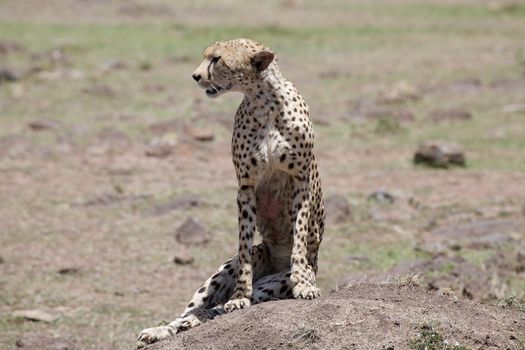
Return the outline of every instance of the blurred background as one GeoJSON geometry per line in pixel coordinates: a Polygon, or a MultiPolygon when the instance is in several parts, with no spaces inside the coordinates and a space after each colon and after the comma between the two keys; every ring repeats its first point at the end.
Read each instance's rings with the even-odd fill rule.
{"type": "Polygon", "coordinates": [[[181,312],[191,295],[222,261],[235,253],[237,244],[236,183],[229,151],[234,112],[242,97],[234,92],[211,101],[190,78],[206,47],[215,41],[240,37],[254,38],[275,50],[283,75],[294,83],[309,104],[316,132],[316,152],[323,182],[328,222],[321,250],[318,282],[324,293],[352,281],[379,281],[416,275],[426,288],[489,303],[503,303],[524,300],[525,286],[525,2],[517,0],[333,0],[205,1],[131,0],[0,0],[0,348],[93,349],[133,348],[137,334],[143,328],[171,320],[181,312]]]}

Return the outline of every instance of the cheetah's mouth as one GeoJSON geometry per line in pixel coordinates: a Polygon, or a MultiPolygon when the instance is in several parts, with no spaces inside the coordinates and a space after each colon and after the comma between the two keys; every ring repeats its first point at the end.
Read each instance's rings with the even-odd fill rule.
{"type": "Polygon", "coordinates": [[[210,82],[210,86],[205,90],[207,96],[211,98],[213,98],[217,97],[228,90],[232,88],[232,84],[228,84],[228,85],[224,87],[219,85],[215,83],[210,82]]]}

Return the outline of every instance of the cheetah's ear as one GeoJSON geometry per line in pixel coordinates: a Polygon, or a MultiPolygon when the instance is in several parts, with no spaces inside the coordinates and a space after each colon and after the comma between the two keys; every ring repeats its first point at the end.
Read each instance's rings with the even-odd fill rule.
{"type": "Polygon", "coordinates": [[[256,69],[257,72],[261,72],[265,70],[270,64],[274,59],[275,56],[274,53],[268,50],[263,50],[256,53],[252,56],[251,61],[252,66],[256,69]]]}

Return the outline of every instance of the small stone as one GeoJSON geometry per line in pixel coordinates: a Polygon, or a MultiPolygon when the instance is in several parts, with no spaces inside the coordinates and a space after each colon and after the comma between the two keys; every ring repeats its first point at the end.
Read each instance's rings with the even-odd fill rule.
{"type": "Polygon", "coordinates": [[[351,207],[346,197],[340,194],[336,194],[331,196],[326,199],[324,204],[326,216],[326,221],[331,224],[337,224],[345,222],[350,220],[352,215],[351,207]]]}
{"type": "Polygon", "coordinates": [[[41,310],[20,310],[13,312],[13,317],[16,318],[20,318],[31,321],[38,322],[42,322],[49,323],[54,321],[58,319],[58,317],[50,314],[41,310]]]}
{"type": "Polygon", "coordinates": [[[203,244],[209,242],[209,235],[206,229],[203,224],[194,219],[195,218],[190,217],[176,230],[175,237],[178,242],[185,244],[192,245],[203,244]]]}
{"type": "Polygon", "coordinates": [[[165,144],[157,144],[153,145],[150,145],[146,148],[145,153],[146,156],[151,157],[161,158],[165,158],[172,154],[173,152],[173,146],[165,144]]]}
{"type": "Polygon", "coordinates": [[[387,90],[381,93],[378,98],[378,101],[382,103],[401,103],[410,100],[416,100],[420,98],[421,94],[418,88],[409,83],[405,81],[400,81],[392,86],[387,90]]]}
{"type": "Polygon", "coordinates": [[[10,70],[6,68],[0,67],[0,84],[3,82],[13,82],[18,80],[18,77],[10,70]]]}
{"type": "Polygon", "coordinates": [[[151,140],[145,151],[145,154],[150,157],[165,158],[173,153],[177,138],[175,133],[169,133],[161,136],[162,137],[157,137],[151,140]]]}
{"type": "Polygon", "coordinates": [[[77,267],[63,267],[65,268],[60,268],[57,272],[62,275],[71,275],[76,274],[81,270],[77,267]]]}
{"type": "Polygon", "coordinates": [[[205,142],[213,141],[215,137],[214,133],[210,130],[197,128],[188,126],[184,128],[187,135],[198,141],[205,142]]]}
{"type": "Polygon", "coordinates": [[[28,124],[29,128],[34,131],[53,130],[63,128],[63,124],[59,121],[51,119],[40,119],[42,120],[37,120],[33,121],[28,124]]]}
{"type": "Polygon", "coordinates": [[[465,156],[463,148],[459,144],[443,141],[429,141],[420,145],[416,151],[414,157],[414,164],[424,164],[432,167],[447,168],[452,165],[465,166],[466,164],[465,156]]]}
{"type": "Polygon", "coordinates": [[[193,263],[194,261],[194,257],[186,250],[182,250],[184,251],[179,252],[175,255],[173,260],[175,264],[180,265],[189,265],[193,263]]]}
{"type": "Polygon", "coordinates": [[[472,114],[466,110],[455,108],[441,108],[430,111],[426,118],[434,122],[453,121],[468,120],[472,118],[472,114]]]}
{"type": "Polygon", "coordinates": [[[0,264],[1,264],[5,263],[5,259],[1,256],[0,257],[0,264]]]}
{"type": "Polygon", "coordinates": [[[368,196],[368,200],[372,200],[380,203],[384,203],[393,204],[395,201],[395,197],[390,193],[384,190],[377,190],[372,193],[368,196]]]}

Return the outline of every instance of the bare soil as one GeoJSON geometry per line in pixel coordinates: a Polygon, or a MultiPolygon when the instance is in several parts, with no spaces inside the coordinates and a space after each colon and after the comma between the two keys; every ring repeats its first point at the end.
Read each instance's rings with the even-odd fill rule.
{"type": "Polygon", "coordinates": [[[451,345],[457,344],[472,349],[522,349],[525,330],[525,315],[523,311],[480,304],[425,290],[419,287],[390,284],[375,285],[371,284],[359,284],[331,292],[317,300],[311,301],[288,300],[263,303],[241,311],[219,317],[203,325],[146,348],[150,350],[200,349],[343,349],[410,349],[411,342],[418,337],[426,325],[431,325],[451,345]]]}

